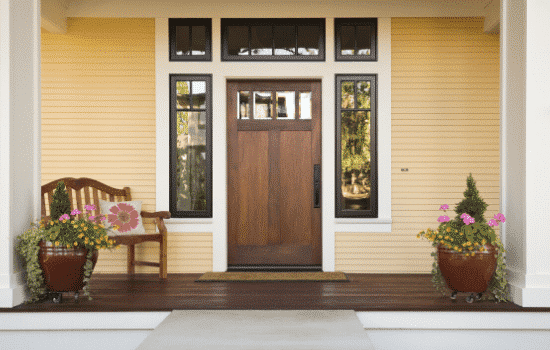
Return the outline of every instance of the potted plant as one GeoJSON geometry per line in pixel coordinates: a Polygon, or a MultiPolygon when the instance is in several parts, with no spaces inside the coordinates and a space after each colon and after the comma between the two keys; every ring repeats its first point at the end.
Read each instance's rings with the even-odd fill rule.
{"type": "MultiPolygon", "coordinates": [[[[488,205],[479,195],[471,173],[467,179],[467,189],[464,193],[464,198],[455,208],[456,217],[452,220],[446,215],[440,216],[437,220],[440,224],[436,230],[430,229],[421,232],[416,236],[427,238],[438,251],[431,254],[435,258],[432,271],[432,281],[435,287],[444,294],[451,292],[451,299],[455,299],[458,292],[469,292],[473,293],[465,300],[470,303],[482,298],[482,293],[488,290],[489,294],[486,299],[501,301],[507,301],[508,288],[505,273],[505,250],[500,239],[494,229],[501,222],[505,222],[505,217],[500,212],[487,222],[483,215],[488,205]]],[[[450,207],[445,204],[439,208],[445,212],[450,207]]]]}
{"type": "Polygon", "coordinates": [[[64,183],[60,181],[55,190],[50,207],[50,217],[43,217],[39,222],[31,223],[31,228],[18,237],[19,241],[16,246],[18,253],[23,257],[27,276],[27,285],[30,291],[30,297],[29,302],[37,301],[49,292],[55,292],[53,302],[61,302],[61,292],[71,291],[75,292],[75,299],[78,299],[78,291],[82,289],[89,300],[88,282],[90,278],[98,256],[98,250],[113,247],[114,243],[107,235],[105,227],[102,223],[106,218],[105,216],[94,217],[91,212],[96,209],[94,205],[85,205],[84,213],[77,209],[71,210],[68,196],[64,183]]]}

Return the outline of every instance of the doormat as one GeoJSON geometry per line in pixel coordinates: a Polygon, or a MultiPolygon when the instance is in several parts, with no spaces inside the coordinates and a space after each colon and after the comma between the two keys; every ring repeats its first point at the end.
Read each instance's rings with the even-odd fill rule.
{"type": "Polygon", "coordinates": [[[347,282],[348,280],[347,276],[342,272],[207,272],[200,277],[196,282],[330,282],[334,281],[339,282],[347,282]]]}
{"type": "Polygon", "coordinates": [[[182,349],[191,350],[331,350],[337,349],[354,350],[373,350],[374,346],[358,317],[353,310],[174,310],[154,329],[136,350],[178,350],[182,349]]]}

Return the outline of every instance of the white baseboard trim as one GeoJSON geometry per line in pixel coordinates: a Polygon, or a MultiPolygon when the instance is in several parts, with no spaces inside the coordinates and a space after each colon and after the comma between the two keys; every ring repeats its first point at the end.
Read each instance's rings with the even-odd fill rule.
{"type": "Polygon", "coordinates": [[[514,303],[523,307],[550,307],[550,287],[528,287],[528,288],[516,285],[509,281],[510,294],[511,298],[514,303]]]}
{"type": "MultiPolygon", "coordinates": [[[[437,330],[550,330],[550,313],[540,312],[415,312],[365,312],[355,312],[364,329],[393,330],[400,329],[437,330]]],[[[171,312],[43,312],[0,313],[0,331],[23,331],[98,330],[151,330],[156,328],[171,312]]]]}

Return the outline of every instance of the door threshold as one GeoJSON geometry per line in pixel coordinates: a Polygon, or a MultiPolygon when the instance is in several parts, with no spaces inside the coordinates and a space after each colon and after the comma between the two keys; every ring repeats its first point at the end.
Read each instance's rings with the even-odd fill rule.
{"type": "Polygon", "coordinates": [[[317,272],[322,272],[322,265],[261,265],[229,265],[226,272],[302,272],[306,271],[317,272]]]}

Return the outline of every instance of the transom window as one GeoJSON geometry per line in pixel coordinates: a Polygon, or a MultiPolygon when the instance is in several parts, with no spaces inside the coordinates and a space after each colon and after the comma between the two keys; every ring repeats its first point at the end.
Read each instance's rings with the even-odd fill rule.
{"type": "Polygon", "coordinates": [[[335,61],[377,61],[377,18],[335,18],[334,22],[335,26],[335,61]]]}
{"type": "Polygon", "coordinates": [[[176,218],[193,217],[212,217],[212,75],[178,75],[172,74],[170,78],[170,192],[169,202],[171,215],[176,218]]]}
{"type": "Polygon", "coordinates": [[[212,20],[209,18],[169,18],[169,33],[170,61],[211,61],[211,24],[212,20]]]}
{"type": "Polygon", "coordinates": [[[237,97],[237,118],[243,120],[269,120],[273,119],[282,120],[293,120],[297,119],[306,120],[310,120],[312,115],[312,106],[311,101],[312,95],[311,91],[239,91],[237,97]]]}
{"type": "Polygon", "coordinates": [[[270,18],[266,19],[221,19],[222,37],[222,61],[270,61],[274,60],[283,61],[303,60],[308,61],[325,61],[325,19],[279,19],[270,18]]]}
{"type": "Polygon", "coordinates": [[[378,192],[376,142],[376,75],[336,75],[336,122],[337,126],[336,139],[336,217],[358,217],[373,218],[378,217],[377,197],[378,192]]]}

